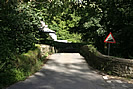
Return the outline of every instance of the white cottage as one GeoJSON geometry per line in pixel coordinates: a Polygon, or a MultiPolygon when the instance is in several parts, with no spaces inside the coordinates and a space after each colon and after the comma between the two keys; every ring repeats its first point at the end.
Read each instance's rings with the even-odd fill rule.
{"type": "Polygon", "coordinates": [[[48,25],[44,24],[46,23],[42,21],[40,21],[41,25],[41,29],[40,30],[49,34],[54,41],[67,43],[67,40],[57,40],[57,37],[56,32],[48,28],[48,25]]]}

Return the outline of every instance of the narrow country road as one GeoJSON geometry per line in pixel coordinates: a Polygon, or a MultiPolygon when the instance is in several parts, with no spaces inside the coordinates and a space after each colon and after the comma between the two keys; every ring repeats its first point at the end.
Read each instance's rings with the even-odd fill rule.
{"type": "Polygon", "coordinates": [[[48,61],[43,67],[40,71],[31,76],[27,79],[24,81],[19,82],[7,88],[8,89],[133,89],[133,85],[131,84],[125,83],[119,80],[111,82],[109,80],[108,82],[103,79],[102,75],[100,75],[95,71],[90,69],[82,56],[79,55],[81,54],[75,53],[58,53],[50,56],[48,61]]]}

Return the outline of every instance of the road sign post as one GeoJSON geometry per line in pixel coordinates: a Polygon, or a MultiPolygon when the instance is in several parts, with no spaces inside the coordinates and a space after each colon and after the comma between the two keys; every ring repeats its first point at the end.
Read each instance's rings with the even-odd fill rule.
{"type": "Polygon", "coordinates": [[[116,42],[111,32],[110,33],[106,38],[104,41],[106,43],[108,43],[108,55],[110,55],[110,43],[116,43],[116,42]]]}
{"type": "Polygon", "coordinates": [[[108,43],[108,56],[110,53],[110,43],[108,43]]]}

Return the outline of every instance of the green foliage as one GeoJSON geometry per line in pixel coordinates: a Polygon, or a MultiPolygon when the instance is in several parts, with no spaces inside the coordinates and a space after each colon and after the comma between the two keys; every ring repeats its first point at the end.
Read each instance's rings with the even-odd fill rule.
{"type": "Polygon", "coordinates": [[[20,54],[21,55],[16,55],[14,56],[14,60],[10,61],[10,64],[7,65],[3,64],[3,66],[7,66],[5,69],[5,67],[0,69],[0,73],[1,71],[0,75],[1,79],[0,84],[0,88],[14,83],[18,81],[23,80],[28,76],[34,73],[39,70],[41,66],[42,66],[45,59],[48,54],[46,54],[46,56],[41,58],[40,55],[40,49],[38,48],[33,49],[35,50],[30,50],[26,53],[20,54]]]}
{"type": "Polygon", "coordinates": [[[133,26],[133,14],[132,16],[133,10],[132,6],[133,2],[132,1],[128,1],[120,0],[114,1],[116,0],[111,1],[105,0],[107,1],[102,1],[96,0],[95,2],[91,0],[91,1],[84,3],[79,9],[78,7],[79,14],[78,14],[81,18],[79,22],[79,26],[77,28],[78,30],[74,32],[78,32],[82,34],[82,40],[88,42],[93,42],[96,48],[97,47],[99,51],[105,54],[106,54],[104,47],[107,44],[104,44],[104,40],[109,33],[112,32],[114,37],[116,41],[116,44],[112,44],[111,49],[111,55],[118,56],[123,56],[124,58],[128,58],[132,56],[133,55],[132,53],[131,46],[133,41],[132,39],[132,35],[131,35],[133,32],[132,30],[133,26]]]}
{"type": "Polygon", "coordinates": [[[72,28],[79,25],[78,24],[78,23],[81,18],[81,17],[77,15],[75,10],[74,9],[75,7],[74,2],[65,1],[65,2],[62,0],[59,2],[55,0],[50,3],[48,2],[44,3],[46,4],[41,3],[37,3],[37,5],[36,10],[39,11],[41,12],[39,13],[43,13],[42,18],[43,21],[47,24],[48,24],[50,29],[55,31],[59,40],[70,40],[74,42],[81,42],[81,34],[78,35],[75,31],[75,33],[71,32],[72,28]],[[77,39],[76,41],[74,37],[74,40],[72,37],[73,35],[77,35],[77,36],[76,40],[77,39]]]}
{"type": "MultiPolygon", "coordinates": [[[[28,52],[28,50],[36,48],[35,47],[35,43],[37,43],[36,37],[38,34],[39,19],[41,19],[40,12],[36,10],[35,9],[36,4],[33,2],[28,2],[28,3],[16,1],[17,0],[2,0],[1,2],[0,0],[1,5],[0,6],[0,14],[1,12],[0,19],[0,56],[1,54],[0,61],[0,78],[1,76],[0,87],[2,87],[11,84],[17,81],[22,80],[28,75],[38,70],[39,66],[43,63],[39,60],[36,60],[40,58],[38,58],[37,54],[30,52],[29,53],[29,57],[23,54],[28,52]]],[[[37,53],[39,51],[35,52],[37,53]]]]}
{"type": "Polygon", "coordinates": [[[2,14],[1,15],[1,21],[0,26],[1,24],[0,31],[0,48],[1,52],[0,53],[1,57],[0,59],[1,63],[5,63],[5,61],[7,65],[9,61],[10,63],[9,58],[10,60],[14,59],[11,57],[15,54],[20,54],[24,52],[27,52],[29,49],[34,48],[34,45],[36,42],[35,34],[37,33],[37,28],[36,30],[37,25],[34,19],[39,18],[31,11],[33,10],[29,10],[30,8],[31,3],[27,3],[27,4],[24,3],[10,2],[14,0],[12,0],[8,2],[3,2],[1,8],[0,6],[2,14]],[[33,18],[30,17],[32,16],[33,18]]]}
{"type": "MultiPolygon", "coordinates": [[[[133,12],[132,6],[133,2],[131,1],[122,1],[118,0],[118,2],[114,2],[114,1],[106,3],[105,6],[100,5],[101,9],[102,7],[103,13],[103,18],[101,20],[100,24],[103,25],[106,30],[106,34],[109,34],[107,33],[112,32],[114,37],[115,37],[117,43],[114,46],[112,43],[112,46],[114,47],[110,48],[114,50],[111,50],[112,55],[117,56],[121,56],[125,58],[129,58],[130,56],[128,55],[133,55],[132,52],[131,47],[132,43],[133,39],[132,41],[132,36],[131,34],[133,33],[132,28],[133,28],[133,24],[132,19],[133,21],[133,15],[130,14],[133,12]]],[[[104,37],[105,38],[107,35],[104,37]]]]}
{"type": "Polygon", "coordinates": [[[81,43],[82,41],[81,36],[82,38],[82,35],[78,33],[74,33],[66,35],[68,36],[67,40],[69,41],[67,42],[77,43],[81,43]]]}
{"type": "Polygon", "coordinates": [[[96,54],[97,50],[96,49],[93,45],[88,45],[89,51],[94,54],[96,54]]]}
{"type": "Polygon", "coordinates": [[[68,12],[67,13],[61,12],[62,13],[61,16],[54,16],[54,18],[51,22],[51,25],[49,26],[52,30],[56,31],[56,35],[57,34],[59,40],[66,40],[74,42],[81,42],[81,34],[74,33],[70,33],[71,28],[75,27],[78,23],[78,22],[80,19],[80,17],[74,16],[74,13],[72,14],[68,12]],[[74,39],[73,37],[74,35],[74,39]]]}

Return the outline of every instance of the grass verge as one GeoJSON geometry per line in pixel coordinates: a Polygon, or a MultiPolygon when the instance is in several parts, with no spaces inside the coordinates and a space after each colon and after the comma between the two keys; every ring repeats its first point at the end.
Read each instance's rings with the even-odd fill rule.
{"type": "Polygon", "coordinates": [[[8,62],[8,64],[4,65],[4,67],[0,69],[0,89],[4,89],[4,87],[6,87],[10,85],[19,81],[25,80],[27,77],[36,72],[40,69],[43,64],[45,60],[48,55],[49,52],[46,52],[46,55],[42,57],[41,58],[40,52],[41,54],[40,50],[40,46],[38,44],[38,48],[37,46],[34,50],[30,50],[26,53],[24,53],[20,55],[14,55],[13,59],[15,60],[10,60],[12,61],[8,62]]]}

